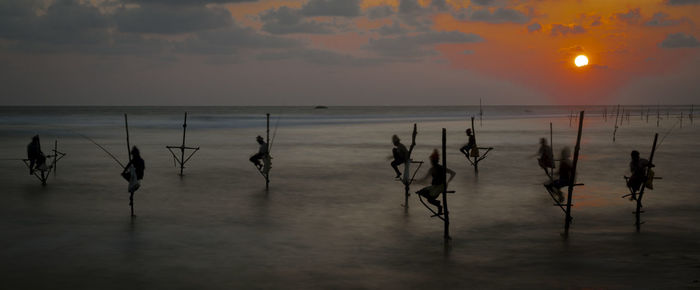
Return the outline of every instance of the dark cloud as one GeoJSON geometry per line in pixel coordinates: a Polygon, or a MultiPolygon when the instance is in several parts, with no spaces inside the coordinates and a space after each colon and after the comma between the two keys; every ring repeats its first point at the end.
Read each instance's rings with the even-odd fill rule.
{"type": "Polygon", "coordinates": [[[144,4],[136,8],[121,8],[114,15],[119,31],[133,33],[175,34],[195,32],[198,31],[223,27],[231,24],[233,20],[230,13],[227,9],[220,7],[211,7],[188,5],[176,5],[144,4]]]}
{"type": "Polygon", "coordinates": [[[680,33],[669,34],[659,45],[660,47],[665,48],[673,49],[678,48],[690,48],[699,47],[700,43],[694,36],[679,32],[680,33]]]}
{"type": "Polygon", "coordinates": [[[586,32],[585,28],[579,25],[575,24],[552,24],[551,27],[550,31],[550,35],[554,36],[558,36],[560,35],[564,36],[568,34],[581,34],[586,32]]]}
{"type": "Polygon", "coordinates": [[[658,12],[653,15],[654,16],[643,24],[646,26],[660,27],[669,26],[674,26],[682,23],[685,21],[678,19],[669,19],[669,15],[665,13],[661,12],[658,12]]]}
{"type": "Polygon", "coordinates": [[[292,49],[279,52],[272,52],[262,53],[257,55],[257,60],[269,61],[300,60],[309,63],[320,65],[333,65],[356,66],[378,65],[384,62],[382,60],[374,58],[360,58],[350,55],[327,50],[304,48],[300,48],[298,49],[292,49]]]}
{"type": "Polygon", "coordinates": [[[360,0],[310,0],[301,7],[301,14],[305,16],[332,16],[355,17],[360,15],[360,0]]]}
{"type": "Polygon", "coordinates": [[[302,47],[302,42],[298,40],[261,34],[251,28],[233,25],[223,29],[203,31],[196,34],[192,37],[180,43],[176,44],[176,52],[196,54],[232,54],[242,49],[277,49],[298,47],[302,47]]]}
{"type": "Polygon", "coordinates": [[[388,35],[392,35],[403,34],[408,32],[408,30],[401,26],[398,22],[394,21],[392,25],[385,25],[380,27],[380,28],[373,30],[381,35],[385,36],[388,35]]]}
{"type": "Polygon", "coordinates": [[[613,16],[614,19],[630,24],[635,24],[639,22],[641,18],[641,15],[640,8],[636,8],[634,9],[629,9],[627,12],[623,13],[615,13],[613,16]]]}
{"type": "Polygon", "coordinates": [[[472,0],[471,3],[483,6],[488,6],[493,4],[494,2],[494,0],[472,0]]]}
{"type": "Polygon", "coordinates": [[[382,56],[389,58],[408,60],[414,60],[423,57],[438,54],[433,48],[427,46],[446,43],[474,43],[484,41],[479,35],[463,33],[458,31],[440,32],[433,31],[423,33],[416,35],[403,35],[398,37],[371,39],[364,49],[372,51],[382,56]]]}
{"type": "Polygon", "coordinates": [[[430,3],[430,7],[435,9],[439,11],[446,11],[450,9],[449,5],[447,4],[446,0],[432,0],[430,3]]]}
{"type": "Polygon", "coordinates": [[[295,33],[318,34],[329,34],[334,32],[334,26],[331,24],[307,19],[301,14],[299,10],[290,8],[286,6],[275,9],[270,9],[260,14],[260,19],[263,23],[262,29],[267,32],[274,34],[291,34],[295,33]]]}
{"type": "Polygon", "coordinates": [[[664,2],[668,5],[700,5],[700,0],[667,0],[664,2]]]}
{"type": "Polygon", "coordinates": [[[395,12],[391,6],[376,6],[368,9],[367,9],[366,13],[367,17],[371,20],[374,20],[392,16],[395,12]]]}
{"type": "Polygon", "coordinates": [[[530,17],[520,11],[509,8],[500,7],[495,9],[490,9],[486,8],[475,10],[466,11],[458,14],[456,17],[461,20],[492,23],[518,23],[522,24],[527,23],[530,19],[530,17]]]}
{"type": "Polygon", "coordinates": [[[423,12],[423,7],[419,4],[417,0],[401,0],[399,1],[398,12],[401,14],[419,14],[423,12]]]}
{"type": "Polygon", "coordinates": [[[73,45],[92,46],[107,42],[109,38],[108,28],[111,23],[111,18],[103,16],[97,7],[87,4],[83,4],[74,0],[59,0],[54,2],[41,14],[37,13],[37,9],[42,8],[39,2],[31,1],[17,1],[9,0],[0,4],[0,38],[20,41],[11,47],[15,49],[33,51],[62,51],[68,49],[73,45]]]}
{"type": "Polygon", "coordinates": [[[538,22],[536,22],[527,26],[528,32],[534,32],[539,31],[543,28],[542,27],[538,22]]]}
{"type": "Polygon", "coordinates": [[[156,4],[179,5],[193,5],[200,6],[208,4],[215,4],[234,3],[253,2],[257,2],[257,0],[124,0],[128,3],[145,4],[156,4]]]}

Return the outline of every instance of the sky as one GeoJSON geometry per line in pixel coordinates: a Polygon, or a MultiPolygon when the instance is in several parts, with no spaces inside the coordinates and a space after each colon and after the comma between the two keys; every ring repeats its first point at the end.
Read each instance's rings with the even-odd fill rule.
{"type": "Polygon", "coordinates": [[[476,105],[480,99],[487,105],[681,104],[700,103],[700,0],[277,0],[0,0],[0,105],[398,105],[476,105]],[[573,59],[581,53],[589,58],[589,66],[576,67],[573,59]]]}

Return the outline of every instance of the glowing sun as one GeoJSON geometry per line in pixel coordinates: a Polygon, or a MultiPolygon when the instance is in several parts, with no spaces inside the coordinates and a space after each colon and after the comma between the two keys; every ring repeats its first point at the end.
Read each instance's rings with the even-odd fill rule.
{"type": "Polygon", "coordinates": [[[588,65],[589,62],[587,57],[584,55],[578,55],[575,59],[575,61],[574,62],[577,67],[582,67],[588,65]]]}

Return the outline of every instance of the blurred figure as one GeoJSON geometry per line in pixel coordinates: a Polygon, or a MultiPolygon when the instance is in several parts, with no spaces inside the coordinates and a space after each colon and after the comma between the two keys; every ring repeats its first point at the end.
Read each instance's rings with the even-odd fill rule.
{"type": "Polygon", "coordinates": [[[546,138],[540,138],[540,146],[538,152],[535,156],[539,156],[538,161],[539,165],[545,172],[547,176],[551,179],[554,177],[550,174],[550,170],[555,167],[552,149],[548,144],[546,138]]]}
{"type": "Polygon", "coordinates": [[[252,156],[249,159],[260,171],[263,166],[263,164],[259,161],[262,159],[268,154],[268,145],[265,141],[264,143],[264,138],[260,136],[257,136],[256,139],[260,147],[259,148],[259,152],[252,156]]]}
{"type": "Polygon", "coordinates": [[[460,152],[461,152],[468,158],[466,159],[470,159],[471,151],[476,145],[475,137],[472,132],[472,130],[468,128],[465,132],[468,138],[468,143],[464,145],[464,146],[460,148],[460,152]]]}
{"type": "Polygon", "coordinates": [[[456,173],[448,168],[446,168],[439,164],[439,160],[440,156],[437,149],[434,149],[433,153],[430,155],[431,167],[424,177],[417,180],[420,182],[427,180],[427,178],[432,177],[431,185],[423,188],[415,193],[427,199],[429,203],[435,205],[437,208],[437,215],[443,215],[443,208],[440,202],[437,198],[444,191],[445,187],[443,172],[444,169],[450,176],[448,183],[455,177],[456,173]]]}
{"type": "Polygon", "coordinates": [[[397,179],[401,177],[402,173],[399,171],[398,166],[404,163],[408,160],[408,151],[406,147],[401,143],[399,137],[396,135],[392,135],[392,142],[394,146],[392,150],[392,156],[393,160],[390,164],[394,170],[396,174],[397,179]]]}
{"type": "Polygon", "coordinates": [[[144,176],[145,166],[145,162],[140,155],[139,149],[135,146],[133,146],[131,152],[131,159],[122,172],[122,176],[129,182],[128,189],[130,193],[130,202],[129,204],[132,208],[132,217],[133,215],[133,199],[135,191],[140,188],[140,180],[142,180],[144,176]]]}
{"type": "Polygon", "coordinates": [[[636,200],[636,196],[637,192],[641,189],[642,184],[646,182],[647,178],[647,168],[655,166],[650,164],[648,160],[640,157],[640,153],[634,149],[631,153],[631,160],[629,164],[631,175],[627,181],[627,185],[630,189],[631,193],[630,200],[636,200]]]}
{"type": "Polygon", "coordinates": [[[38,135],[32,137],[32,141],[28,144],[27,149],[27,155],[30,163],[29,168],[29,173],[31,176],[34,172],[34,170],[47,170],[46,161],[46,157],[41,150],[40,139],[38,135]]]}
{"type": "Polygon", "coordinates": [[[559,178],[545,185],[550,194],[556,194],[560,203],[564,201],[563,193],[561,192],[560,188],[568,186],[573,182],[571,174],[572,172],[572,164],[570,159],[570,149],[566,146],[561,152],[559,168],[558,172],[559,178]]]}

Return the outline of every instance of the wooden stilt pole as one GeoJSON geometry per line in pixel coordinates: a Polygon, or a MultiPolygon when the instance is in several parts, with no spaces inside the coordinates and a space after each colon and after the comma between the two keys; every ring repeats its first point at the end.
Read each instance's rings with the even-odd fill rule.
{"type": "Polygon", "coordinates": [[[479,111],[480,121],[480,127],[484,126],[483,125],[483,116],[482,101],[480,97],[480,107],[479,111]]]}
{"type": "Polygon", "coordinates": [[[180,176],[183,176],[185,152],[186,137],[187,119],[187,112],[185,112],[183,127],[183,135],[181,148],[180,171],[180,176]]]}
{"type": "MultiPolygon", "coordinates": [[[[405,194],[405,199],[404,206],[407,210],[408,206],[409,208],[408,199],[410,195],[410,187],[412,180],[411,172],[410,171],[408,172],[403,172],[404,176],[403,175],[405,194]]],[[[417,124],[414,123],[412,135],[412,141],[408,151],[408,160],[405,162],[412,162],[411,155],[412,155],[412,151],[416,145],[415,141],[417,134],[417,124]]],[[[409,167],[404,167],[410,169],[410,165],[409,167]]]]}
{"type": "Polygon", "coordinates": [[[565,227],[565,231],[564,236],[568,237],[570,225],[572,219],[571,214],[573,191],[576,184],[576,173],[578,160],[580,149],[580,144],[582,132],[582,127],[584,116],[584,111],[581,111],[580,113],[578,134],[575,148],[572,168],[570,182],[568,189],[567,201],[566,208],[565,227]]]}
{"type": "MultiPolygon", "coordinates": [[[[268,148],[268,153],[267,153],[269,156],[269,148],[270,142],[269,133],[270,115],[268,112],[266,115],[266,122],[267,126],[266,133],[266,140],[268,148]]],[[[270,183],[269,176],[269,170],[266,174],[265,172],[266,188],[267,191],[269,188],[269,181],[270,183]]]]}
{"type": "Polygon", "coordinates": [[[57,172],[57,165],[58,155],[57,144],[57,140],[55,140],[54,145],[53,167],[54,177],[56,176],[57,172]]]}
{"type": "Polygon", "coordinates": [[[657,129],[660,125],[660,109],[658,103],[657,106],[657,129]]]}
{"type": "MultiPolygon", "coordinates": [[[[635,214],[636,220],[635,224],[637,233],[638,231],[639,233],[641,224],[640,217],[642,205],[642,200],[645,188],[646,188],[646,181],[645,179],[637,197],[636,209],[635,214]]],[[[650,173],[651,167],[657,144],[658,137],[658,133],[656,133],[654,139],[652,149],[649,160],[649,166],[646,171],[646,176],[648,177],[650,173]]]]}
{"type": "MultiPolygon", "coordinates": [[[[126,112],[124,115],[125,120],[126,140],[127,149],[129,162],[131,162],[131,153],[129,136],[128,119],[126,112]]],[[[131,217],[135,216],[134,213],[134,200],[133,202],[134,191],[130,192],[130,203],[131,217]]]]}
{"type": "Polygon", "coordinates": [[[646,119],[646,123],[648,124],[649,122],[650,108],[647,108],[646,119]]]}
{"type": "Polygon", "coordinates": [[[683,128],[683,112],[681,112],[680,115],[680,128],[683,128]]]}
{"type": "MultiPolygon", "coordinates": [[[[473,160],[475,170],[475,174],[479,175],[478,174],[478,167],[479,157],[474,157],[474,162],[473,160]]],[[[476,134],[474,124],[474,117],[471,117],[471,123],[472,133],[476,141],[476,134]]],[[[478,148],[477,142],[473,145],[478,148]]],[[[471,155],[471,152],[467,153],[471,155]]]]}
{"type": "Polygon", "coordinates": [[[605,105],[603,114],[604,120],[606,123],[607,121],[607,106],[606,107],[605,105]]]}
{"type": "MultiPolygon", "coordinates": [[[[550,122],[550,150],[552,151],[552,155],[554,151],[553,148],[553,129],[552,122],[550,122]]],[[[554,175],[554,169],[552,166],[550,169],[550,181],[553,181],[554,175]]],[[[552,160],[552,163],[554,163],[554,160],[552,160]]]]}
{"type": "Polygon", "coordinates": [[[693,113],[694,115],[693,109],[694,109],[692,104],[691,103],[691,108],[689,117],[691,125],[693,124],[693,117],[694,119],[693,113]]]}
{"type": "Polygon", "coordinates": [[[125,123],[126,137],[126,143],[127,147],[128,157],[129,163],[131,160],[131,152],[129,136],[128,119],[127,114],[124,114],[125,123]]]}
{"type": "MultiPolygon", "coordinates": [[[[446,130],[444,127],[442,130],[442,160],[443,170],[442,174],[443,178],[443,183],[444,185],[442,195],[443,204],[444,224],[444,238],[445,242],[451,240],[449,233],[449,213],[447,201],[447,186],[448,188],[447,179],[446,146],[446,130]]],[[[473,117],[472,120],[473,123],[473,117]]]]}
{"type": "Polygon", "coordinates": [[[614,130],[613,137],[613,142],[616,142],[616,134],[618,127],[618,122],[620,110],[620,104],[619,106],[618,104],[616,117],[614,130]]]}

